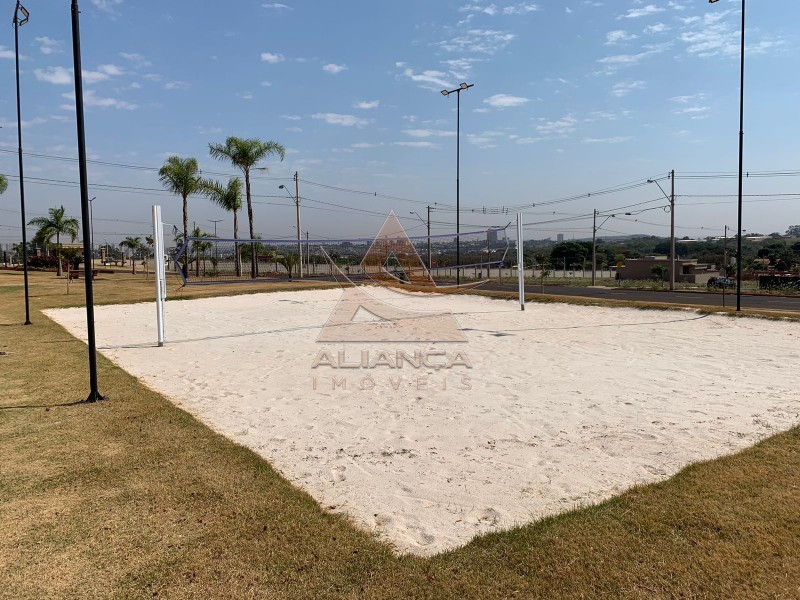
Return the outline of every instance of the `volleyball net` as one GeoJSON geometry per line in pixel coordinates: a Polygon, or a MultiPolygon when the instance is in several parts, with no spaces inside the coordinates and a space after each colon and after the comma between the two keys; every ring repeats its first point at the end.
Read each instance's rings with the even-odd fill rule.
{"type": "Polygon", "coordinates": [[[175,255],[177,270],[185,285],[189,285],[305,279],[316,280],[336,279],[342,275],[352,280],[381,280],[423,285],[427,283],[447,283],[459,277],[467,282],[490,277],[490,270],[504,266],[511,257],[509,249],[513,243],[506,234],[507,227],[492,227],[484,230],[423,236],[407,236],[395,219],[389,218],[377,236],[346,239],[224,239],[208,237],[189,237],[175,255]]]}

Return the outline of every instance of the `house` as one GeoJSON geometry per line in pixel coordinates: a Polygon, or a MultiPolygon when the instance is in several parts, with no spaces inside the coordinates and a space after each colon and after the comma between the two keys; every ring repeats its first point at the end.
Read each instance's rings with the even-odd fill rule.
{"type": "MultiPolygon", "coordinates": [[[[713,265],[699,263],[697,259],[675,259],[675,283],[689,283],[699,285],[706,285],[710,277],[720,275],[719,270],[713,265]]],[[[659,265],[665,267],[667,275],[664,279],[669,280],[669,273],[672,261],[666,256],[651,256],[638,259],[626,259],[620,270],[621,277],[625,279],[652,279],[652,268],[659,265]]]]}

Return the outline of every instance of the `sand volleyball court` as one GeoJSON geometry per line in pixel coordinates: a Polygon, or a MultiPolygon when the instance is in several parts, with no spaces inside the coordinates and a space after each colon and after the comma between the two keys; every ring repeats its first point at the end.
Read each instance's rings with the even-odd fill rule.
{"type": "MultiPolygon", "coordinates": [[[[503,529],[609,498],[634,484],[661,481],[692,462],[732,453],[796,424],[800,410],[800,323],[702,315],[689,311],[648,311],[531,303],[523,313],[516,303],[473,296],[404,296],[378,287],[369,294],[402,310],[452,311],[467,340],[458,342],[342,342],[316,341],[342,295],[342,290],[287,292],[167,302],[167,346],[156,348],[155,304],[100,306],[96,310],[98,344],[103,354],[215,430],[254,450],[329,510],[345,513],[400,551],[429,555],[463,545],[477,534],[503,529]]],[[[85,340],[85,310],[79,308],[46,311],[74,335],[85,340]]]]}

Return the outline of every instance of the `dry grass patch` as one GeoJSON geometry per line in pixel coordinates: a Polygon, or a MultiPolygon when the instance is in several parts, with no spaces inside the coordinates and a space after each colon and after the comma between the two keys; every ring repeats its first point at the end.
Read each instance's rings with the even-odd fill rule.
{"type": "MultiPolygon", "coordinates": [[[[634,489],[603,504],[476,540],[466,547],[429,559],[397,556],[341,516],[327,513],[308,496],[285,481],[262,459],[213,432],[100,356],[100,387],[112,400],[92,405],[69,405],[86,396],[86,347],[40,313],[40,309],[81,304],[82,284],[65,295],[66,283],[46,274],[32,274],[32,326],[23,327],[21,278],[0,272],[0,353],[0,382],[3,390],[0,405],[0,598],[186,598],[513,598],[517,597],[796,598],[800,592],[800,429],[775,436],[738,455],[689,467],[665,483],[634,489]]],[[[97,280],[97,302],[142,301],[152,298],[152,281],[116,275],[97,280]]],[[[264,284],[187,289],[184,298],[264,290],[264,284]]]]}

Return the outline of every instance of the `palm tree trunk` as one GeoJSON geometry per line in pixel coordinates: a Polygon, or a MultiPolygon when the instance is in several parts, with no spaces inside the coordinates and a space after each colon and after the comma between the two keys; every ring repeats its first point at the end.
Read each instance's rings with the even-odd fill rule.
{"type": "Polygon", "coordinates": [[[135,251],[133,252],[132,253],[131,261],[132,267],[132,274],[134,275],[136,274],[135,267],[136,256],[135,251]]]}
{"type": "Polygon", "coordinates": [[[56,236],[57,238],[57,244],[56,242],[57,250],[56,254],[57,260],[57,276],[60,277],[64,274],[63,273],[61,262],[60,234],[57,232],[56,236]]]}
{"type": "MultiPolygon", "coordinates": [[[[235,271],[237,277],[241,277],[241,258],[240,256],[239,245],[235,243],[235,271]]],[[[237,210],[233,210],[233,220],[234,239],[238,239],[238,217],[237,210]]]]}
{"type": "MultiPolygon", "coordinates": [[[[249,225],[250,238],[251,240],[255,239],[254,230],[254,224],[252,207],[249,168],[244,168],[247,206],[249,225]]],[[[257,274],[257,253],[254,248],[251,252],[251,278],[256,278],[257,274]]]]}
{"type": "MultiPolygon", "coordinates": [[[[183,236],[184,244],[188,244],[188,196],[183,196],[183,236]]],[[[184,276],[188,275],[188,245],[187,246],[187,250],[185,254],[184,253],[183,270],[184,276]]]]}

